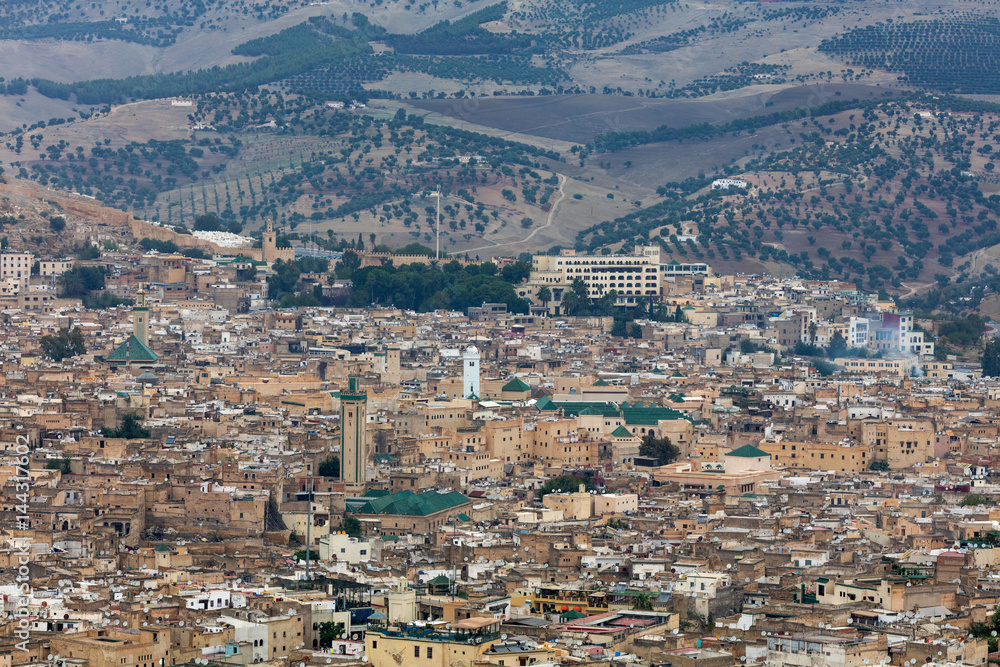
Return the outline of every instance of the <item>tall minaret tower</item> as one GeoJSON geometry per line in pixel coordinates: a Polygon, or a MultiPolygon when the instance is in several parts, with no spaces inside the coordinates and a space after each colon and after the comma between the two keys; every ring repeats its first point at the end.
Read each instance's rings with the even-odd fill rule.
{"type": "Polygon", "coordinates": [[[367,392],[359,387],[358,377],[350,377],[348,381],[348,389],[340,393],[341,407],[340,416],[341,438],[341,476],[347,494],[363,494],[366,486],[366,470],[368,454],[366,408],[367,404],[367,392]]]}
{"type": "Polygon", "coordinates": [[[137,294],[136,301],[133,310],[133,332],[136,338],[148,347],[149,343],[149,310],[145,302],[145,292],[141,289],[137,294]]]}
{"type": "Polygon", "coordinates": [[[273,262],[275,258],[276,242],[276,234],[273,228],[273,221],[269,218],[266,222],[266,227],[263,235],[262,252],[262,260],[268,263],[273,262]]]}
{"type": "Polygon", "coordinates": [[[463,391],[462,398],[468,398],[473,395],[477,398],[481,398],[480,389],[480,367],[481,355],[478,349],[474,346],[470,346],[463,352],[463,391]]]}

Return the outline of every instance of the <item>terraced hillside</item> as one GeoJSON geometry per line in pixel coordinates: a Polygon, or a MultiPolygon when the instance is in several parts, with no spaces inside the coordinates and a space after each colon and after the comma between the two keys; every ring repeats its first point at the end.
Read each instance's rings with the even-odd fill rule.
{"type": "MultiPolygon", "coordinates": [[[[811,116],[753,130],[755,157],[744,158],[716,175],[703,175],[660,187],[661,202],[616,220],[599,223],[580,235],[578,247],[593,252],[614,252],[640,243],[657,242],[677,261],[706,261],[725,270],[741,270],[750,265],[825,279],[836,278],[853,281],[871,290],[909,291],[908,285],[963,283],[975,273],[997,274],[1000,262],[975,262],[972,254],[1000,243],[996,166],[1000,144],[1000,109],[926,97],[918,100],[870,103],[860,108],[811,116]],[[747,190],[711,190],[712,179],[725,176],[746,181],[747,190]]],[[[662,150],[696,150],[701,141],[723,143],[742,139],[731,134],[700,139],[692,136],[659,145],[662,150]]]]}
{"type": "Polygon", "coordinates": [[[820,43],[819,50],[844,60],[849,66],[882,69],[902,73],[902,80],[913,85],[950,93],[1000,94],[1000,20],[991,16],[971,15],[940,19],[927,19],[908,22],[866,26],[820,43]]]}

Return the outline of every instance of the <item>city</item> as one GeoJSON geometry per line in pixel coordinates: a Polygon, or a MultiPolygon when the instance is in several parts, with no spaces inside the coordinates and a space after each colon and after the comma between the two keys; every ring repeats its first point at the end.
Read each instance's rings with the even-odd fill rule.
{"type": "MultiPolygon", "coordinates": [[[[458,266],[520,267],[509,306],[504,301],[421,313],[388,305],[279,307],[267,295],[284,268],[318,253],[301,244],[281,247],[269,222],[259,247],[226,252],[201,240],[208,253],[104,250],[88,260],[9,250],[0,256],[3,370],[0,397],[3,487],[5,663],[156,667],[180,665],[643,665],[985,665],[997,656],[1000,544],[995,464],[1000,433],[1000,388],[976,362],[936,347],[933,324],[847,282],[718,273],[708,264],[661,259],[659,246],[637,247],[633,253],[585,255],[568,250],[477,265],[464,258],[441,258],[458,266]],[[105,284],[75,299],[67,293],[96,270],[105,284]],[[84,307],[96,297],[118,305],[84,307]]],[[[383,267],[437,259],[365,251],[360,241],[317,272],[300,274],[309,292],[327,301],[368,288],[334,276],[338,263],[383,267]]],[[[125,229],[103,224],[88,229],[95,243],[125,229]]],[[[159,229],[160,242],[182,236],[159,229]]]]}

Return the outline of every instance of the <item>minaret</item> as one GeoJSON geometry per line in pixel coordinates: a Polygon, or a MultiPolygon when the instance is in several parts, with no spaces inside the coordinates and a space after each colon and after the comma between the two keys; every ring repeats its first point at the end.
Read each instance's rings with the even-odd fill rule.
{"type": "Polygon", "coordinates": [[[145,292],[141,289],[137,294],[135,305],[133,308],[133,332],[136,338],[148,347],[149,343],[149,310],[145,303],[145,292]]]}
{"type": "Polygon", "coordinates": [[[273,221],[269,218],[266,222],[266,228],[263,236],[262,253],[262,257],[263,261],[269,263],[273,262],[275,258],[276,242],[276,234],[273,228],[273,221]]]}
{"type": "Polygon", "coordinates": [[[366,484],[366,471],[368,452],[366,414],[367,392],[359,387],[359,379],[351,376],[348,381],[348,390],[340,392],[341,408],[340,416],[341,438],[341,476],[347,494],[357,494],[364,493],[366,484]]]}
{"type": "Polygon", "coordinates": [[[470,346],[463,352],[463,398],[468,398],[473,395],[480,399],[480,364],[481,356],[479,350],[474,346],[470,346]]]}

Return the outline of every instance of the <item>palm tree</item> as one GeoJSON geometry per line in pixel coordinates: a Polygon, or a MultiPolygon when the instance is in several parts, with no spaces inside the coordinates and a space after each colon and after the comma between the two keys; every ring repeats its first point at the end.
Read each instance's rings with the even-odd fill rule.
{"type": "Polygon", "coordinates": [[[547,286],[543,285],[537,292],[537,297],[542,303],[544,307],[548,310],[547,306],[552,297],[551,289],[547,286]]]}
{"type": "Polygon", "coordinates": [[[652,611],[653,607],[652,599],[649,593],[643,591],[633,597],[633,609],[644,611],[652,611]]]}

